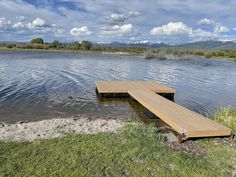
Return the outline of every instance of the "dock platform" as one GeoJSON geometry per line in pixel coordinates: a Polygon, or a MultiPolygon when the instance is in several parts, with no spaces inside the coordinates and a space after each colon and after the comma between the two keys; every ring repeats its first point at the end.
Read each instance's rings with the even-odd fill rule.
{"type": "Polygon", "coordinates": [[[120,94],[124,94],[134,99],[159,118],[172,128],[179,134],[178,138],[180,143],[184,140],[189,138],[212,137],[231,136],[231,129],[228,128],[208,118],[194,112],[184,107],[179,105],[172,101],[170,101],[176,91],[175,89],[171,88],[159,83],[150,81],[96,81],[97,92],[100,96],[104,96],[108,93],[108,96],[113,96],[113,94],[120,94]],[[166,97],[166,95],[173,95],[170,97],[166,97]]]}
{"type": "Polygon", "coordinates": [[[151,81],[103,81],[99,80],[101,81],[96,81],[96,86],[99,93],[128,93],[128,91],[132,89],[133,90],[139,89],[140,90],[148,90],[157,93],[175,93],[176,91],[175,89],[171,88],[157,82],[151,81]]]}
{"type": "Polygon", "coordinates": [[[98,96],[105,97],[110,97],[108,98],[117,97],[129,97],[128,91],[130,90],[134,90],[139,89],[144,90],[151,91],[165,97],[166,98],[172,100],[174,99],[174,95],[176,91],[175,89],[169,87],[164,85],[157,82],[151,81],[104,81],[100,80],[95,82],[96,84],[96,91],[98,95],[98,96]]]}

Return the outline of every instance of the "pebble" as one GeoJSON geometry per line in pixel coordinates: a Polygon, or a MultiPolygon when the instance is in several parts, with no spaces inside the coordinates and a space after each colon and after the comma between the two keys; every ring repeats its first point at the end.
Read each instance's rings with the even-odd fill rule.
{"type": "Polygon", "coordinates": [[[4,123],[0,123],[0,128],[4,127],[6,125],[4,123]]]}

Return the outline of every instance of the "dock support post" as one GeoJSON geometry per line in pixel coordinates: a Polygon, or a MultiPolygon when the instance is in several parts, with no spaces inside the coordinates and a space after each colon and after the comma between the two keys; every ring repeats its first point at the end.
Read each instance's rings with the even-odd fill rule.
{"type": "Polygon", "coordinates": [[[183,141],[183,135],[182,134],[178,134],[178,142],[180,145],[183,141]]]}
{"type": "Polygon", "coordinates": [[[234,138],[234,134],[232,132],[231,135],[228,137],[231,142],[234,138]]]}

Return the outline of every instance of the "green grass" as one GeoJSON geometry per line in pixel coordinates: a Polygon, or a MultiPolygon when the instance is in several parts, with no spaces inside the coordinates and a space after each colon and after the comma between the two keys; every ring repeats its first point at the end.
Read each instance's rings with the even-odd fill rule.
{"type": "Polygon", "coordinates": [[[91,135],[69,135],[63,138],[60,138],[30,142],[0,142],[0,176],[55,176],[120,176],[148,177],[151,176],[191,176],[201,177],[210,176],[222,176],[226,177],[232,175],[233,159],[235,162],[236,153],[235,149],[229,145],[214,146],[209,142],[204,141],[201,143],[208,151],[208,155],[204,157],[182,153],[169,148],[162,141],[162,137],[153,126],[141,124],[132,124],[128,123],[122,130],[117,133],[102,133],[91,135]]]}
{"type": "Polygon", "coordinates": [[[236,134],[236,108],[220,108],[219,111],[218,110],[215,114],[214,113],[211,117],[218,122],[223,124],[228,127],[232,129],[233,133],[236,134]]]}

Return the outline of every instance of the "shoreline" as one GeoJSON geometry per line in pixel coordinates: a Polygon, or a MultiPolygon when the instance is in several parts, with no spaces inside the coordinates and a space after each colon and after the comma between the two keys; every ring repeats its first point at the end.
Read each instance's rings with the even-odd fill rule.
{"type": "Polygon", "coordinates": [[[0,141],[32,141],[42,139],[48,139],[60,137],[63,137],[69,134],[95,134],[103,132],[108,132],[113,133],[118,131],[125,124],[119,119],[107,119],[105,118],[91,119],[88,117],[82,117],[78,118],[57,118],[45,120],[34,122],[20,122],[12,124],[0,123],[0,141]]]}
{"type": "Polygon", "coordinates": [[[129,56],[144,56],[144,54],[128,52],[116,51],[112,52],[108,51],[100,51],[92,50],[88,51],[80,50],[66,50],[50,49],[29,49],[13,48],[6,48],[0,47],[0,51],[30,51],[35,52],[33,51],[40,52],[56,52],[69,53],[73,53],[90,54],[103,54],[112,55],[129,56]]]}
{"type": "MultiPolygon", "coordinates": [[[[33,51],[40,52],[55,52],[72,53],[91,54],[101,54],[108,55],[127,56],[141,56],[145,58],[145,57],[145,53],[126,52],[120,51],[113,51],[115,52],[109,51],[100,51],[92,50],[88,51],[76,50],[67,50],[49,49],[30,49],[12,48],[6,48],[0,47],[0,51],[30,51],[35,52],[33,51]]],[[[195,57],[199,57],[203,59],[210,60],[208,59],[219,60],[227,61],[236,62],[236,58],[222,57],[213,57],[207,58],[201,55],[176,55],[170,54],[172,55],[166,55],[166,59],[173,59],[180,60],[191,59],[195,57]]],[[[147,59],[160,59],[158,58],[152,57],[154,58],[146,58],[147,59]]]]}

